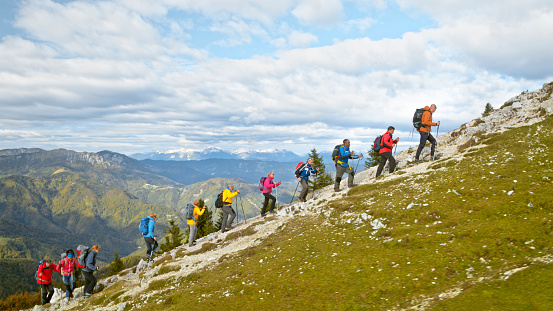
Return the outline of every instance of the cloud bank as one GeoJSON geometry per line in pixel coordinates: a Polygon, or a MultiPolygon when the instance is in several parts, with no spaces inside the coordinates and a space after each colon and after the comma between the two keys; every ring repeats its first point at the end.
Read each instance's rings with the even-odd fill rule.
{"type": "MultiPolygon", "coordinates": [[[[147,0],[77,1],[28,0],[19,2],[12,20],[17,33],[3,35],[0,41],[0,128],[2,148],[35,147],[97,151],[107,149],[128,154],[158,150],[217,147],[229,150],[279,148],[303,153],[314,147],[327,151],[344,138],[349,138],[358,149],[369,149],[369,143],[389,125],[396,126],[396,136],[408,138],[414,108],[432,104],[439,106],[435,118],[443,123],[441,131],[451,130],[479,115],[488,101],[495,107],[524,90],[537,88],[552,80],[553,64],[548,61],[553,48],[553,5],[548,1],[489,1],[484,4],[474,1],[418,1],[400,0],[396,2],[319,0],[285,1],[210,0],[206,1],[147,0]],[[400,36],[371,39],[372,26],[394,22],[383,17],[394,10],[401,10],[413,16],[425,16],[437,22],[435,27],[414,29],[400,36]],[[362,35],[351,37],[351,29],[358,29],[362,35]]],[[[418,137],[401,142],[414,145],[418,137]]]]}

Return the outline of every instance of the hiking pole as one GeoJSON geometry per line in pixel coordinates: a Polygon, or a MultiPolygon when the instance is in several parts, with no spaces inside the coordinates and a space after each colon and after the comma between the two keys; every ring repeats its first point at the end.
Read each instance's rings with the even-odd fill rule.
{"type": "Polygon", "coordinates": [[[300,183],[300,181],[298,181],[297,185],[291,200],[289,204],[291,204],[293,200],[293,199],[295,196],[295,194],[297,190],[300,183]]]}
{"type": "Polygon", "coordinates": [[[278,188],[275,188],[276,195],[275,202],[275,207],[277,211],[278,209],[278,195],[279,197],[278,192],[278,188]]]}
{"type": "Polygon", "coordinates": [[[244,222],[247,224],[246,218],[242,202],[241,194],[239,194],[239,197],[243,213],[244,218],[244,222]]]}

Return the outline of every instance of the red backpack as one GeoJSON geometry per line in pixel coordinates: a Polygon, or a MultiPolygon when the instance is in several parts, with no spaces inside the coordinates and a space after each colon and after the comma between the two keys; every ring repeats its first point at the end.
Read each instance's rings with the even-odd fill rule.
{"type": "Polygon", "coordinates": [[[299,178],[301,174],[302,170],[303,170],[307,163],[301,162],[300,161],[296,167],[295,172],[296,179],[297,178],[299,178]]]}

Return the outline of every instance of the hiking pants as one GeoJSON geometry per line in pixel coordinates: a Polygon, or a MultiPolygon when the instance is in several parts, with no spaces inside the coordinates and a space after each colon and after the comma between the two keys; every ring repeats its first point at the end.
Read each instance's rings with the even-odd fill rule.
{"type": "Polygon", "coordinates": [[[192,246],[192,244],[195,240],[197,233],[197,225],[189,225],[190,230],[189,235],[189,246],[192,246]]]}
{"type": "Polygon", "coordinates": [[[54,288],[51,282],[48,284],[39,284],[41,289],[41,299],[42,305],[49,303],[54,293],[54,288]]]}
{"type": "Polygon", "coordinates": [[[348,165],[349,166],[343,167],[343,166],[338,164],[337,166],[336,164],[336,177],[334,187],[335,192],[340,190],[340,183],[342,179],[343,174],[346,173],[348,174],[348,187],[353,187],[354,173],[354,171],[352,167],[348,165]]]}
{"type": "Polygon", "coordinates": [[[235,211],[233,210],[231,206],[225,205],[222,207],[223,213],[223,217],[221,225],[221,231],[223,232],[227,229],[224,227],[228,226],[232,226],[231,225],[236,215],[235,211]],[[227,223],[227,219],[229,215],[230,213],[230,217],[227,223]]]}
{"type": "Polygon", "coordinates": [[[271,193],[263,193],[264,197],[265,197],[264,204],[262,208],[261,213],[262,216],[265,215],[266,209],[270,200],[272,200],[270,210],[270,212],[274,212],[275,207],[276,199],[271,193]]]}
{"type": "Polygon", "coordinates": [[[303,179],[302,178],[300,184],[301,182],[302,189],[299,196],[300,201],[306,201],[306,197],[308,193],[308,181],[303,179]]]}
{"type": "Polygon", "coordinates": [[[84,293],[87,294],[92,294],[92,293],[97,282],[97,279],[94,277],[93,272],[82,271],[82,273],[85,279],[84,289],[84,293]]]}
{"type": "Polygon", "coordinates": [[[151,237],[144,237],[145,243],[146,241],[147,251],[147,256],[150,257],[152,252],[155,247],[154,244],[155,244],[155,240],[151,237]]]}
{"type": "Polygon", "coordinates": [[[430,141],[431,145],[431,157],[433,157],[435,152],[436,142],[435,138],[429,133],[423,132],[424,131],[419,131],[420,137],[420,143],[417,150],[416,154],[415,159],[418,160],[421,153],[425,146],[427,140],[430,141]]]}
{"type": "Polygon", "coordinates": [[[71,294],[73,291],[75,287],[75,279],[73,274],[66,276],[64,274],[63,278],[64,286],[65,284],[66,296],[68,298],[70,298],[71,294]]]}
{"type": "Polygon", "coordinates": [[[387,160],[389,163],[389,172],[392,173],[394,172],[396,164],[395,158],[393,157],[391,152],[384,152],[379,154],[380,156],[380,161],[379,165],[377,169],[376,176],[377,177],[381,174],[385,166],[387,160]]]}

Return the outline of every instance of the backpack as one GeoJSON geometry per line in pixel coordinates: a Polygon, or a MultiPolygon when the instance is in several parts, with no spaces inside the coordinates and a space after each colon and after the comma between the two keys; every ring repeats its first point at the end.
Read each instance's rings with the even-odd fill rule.
{"type": "Polygon", "coordinates": [[[145,236],[146,235],[149,233],[149,229],[148,227],[150,219],[148,216],[142,218],[139,226],[139,230],[141,234],[145,236]]]}
{"type": "Polygon", "coordinates": [[[193,214],[194,208],[195,206],[193,204],[189,203],[187,203],[185,210],[185,218],[190,220],[194,219],[193,214]]]}
{"type": "Polygon", "coordinates": [[[86,258],[90,251],[89,246],[79,245],[76,250],[77,254],[77,259],[75,263],[76,267],[81,268],[85,268],[86,266],[86,258]]]}
{"type": "Polygon", "coordinates": [[[303,162],[299,162],[297,166],[296,165],[295,174],[296,178],[299,178],[303,169],[304,169],[306,165],[307,164],[303,162]]]}
{"type": "Polygon", "coordinates": [[[413,118],[413,126],[418,130],[423,126],[422,121],[422,115],[423,115],[425,111],[424,108],[417,108],[415,112],[413,118]]]}
{"type": "Polygon", "coordinates": [[[37,270],[35,274],[35,278],[38,282],[38,272],[41,265],[43,264],[44,260],[40,260],[37,267],[37,270]]]}
{"type": "Polygon", "coordinates": [[[260,179],[258,187],[260,191],[261,191],[265,190],[264,183],[267,178],[268,177],[261,177],[261,179],[260,179]]]}
{"type": "Polygon", "coordinates": [[[222,192],[218,195],[216,200],[215,203],[215,207],[218,208],[222,208],[223,206],[223,192],[225,191],[222,192]]]}
{"type": "Polygon", "coordinates": [[[380,136],[377,136],[373,144],[372,149],[373,151],[377,152],[381,149],[382,145],[382,135],[378,135],[380,136]]]}
{"type": "Polygon", "coordinates": [[[333,160],[335,164],[341,154],[340,153],[340,148],[344,146],[345,145],[341,144],[335,146],[333,151],[332,154],[332,160],[333,160]]]}

